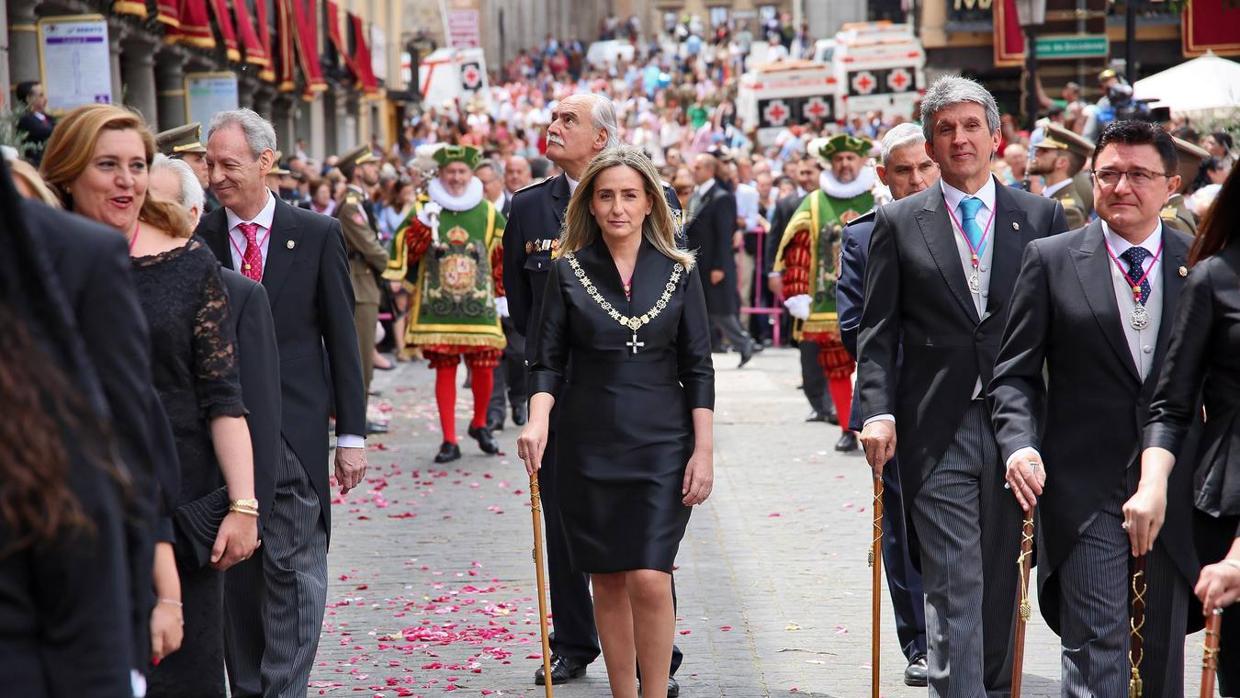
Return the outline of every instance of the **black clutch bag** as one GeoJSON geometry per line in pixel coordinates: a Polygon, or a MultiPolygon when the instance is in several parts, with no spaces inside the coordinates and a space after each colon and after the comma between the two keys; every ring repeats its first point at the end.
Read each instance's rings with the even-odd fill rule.
{"type": "Polygon", "coordinates": [[[221,487],[206,495],[177,507],[173,515],[173,520],[176,538],[174,547],[175,555],[180,566],[186,569],[198,569],[208,564],[221,522],[228,512],[230,501],[226,487],[221,487]]]}

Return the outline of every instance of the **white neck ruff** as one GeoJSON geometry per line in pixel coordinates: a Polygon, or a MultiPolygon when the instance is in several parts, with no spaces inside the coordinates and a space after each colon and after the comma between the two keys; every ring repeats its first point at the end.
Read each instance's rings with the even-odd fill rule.
{"type": "Polygon", "coordinates": [[[830,197],[840,199],[850,199],[871,190],[876,180],[876,173],[873,167],[867,166],[862,168],[855,179],[848,183],[842,183],[837,180],[830,169],[824,169],[820,176],[820,188],[830,197]]]}
{"type": "Polygon", "coordinates": [[[471,210],[482,201],[484,191],[481,181],[476,177],[472,177],[469,182],[464,193],[459,196],[454,196],[448,193],[446,189],[438,178],[432,179],[428,187],[428,192],[431,200],[448,210],[458,212],[471,210]]]}

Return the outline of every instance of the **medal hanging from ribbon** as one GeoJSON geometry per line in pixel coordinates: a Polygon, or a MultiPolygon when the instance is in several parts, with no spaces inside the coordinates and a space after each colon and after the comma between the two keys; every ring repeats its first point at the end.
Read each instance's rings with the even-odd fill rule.
{"type": "Polygon", "coordinates": [[[1117,267],[1132,291],[1134,306],[1129,316],[1130,326],[1137,331],[1144,331],[1150,326],[1150,317],[1144,303],[1149,299],[1142,299],[1142,287],[1160,258],[1163,250],[1163,244],[1161,240],[1159,246],[1140,277],[1134,280],[1132,276],[1111,248],[1109,242],[1105,243],[1108,254],[1117,267]]]}
{"type": "Polygon", "coordinates": [[[970,292],[975,295],[980,295],[982,288],[980,274],[980,259],[988,240],[995,217],[996,208],[992,207],[989,219],[976,246],[972,242],[953,212],[952,207],[948,205],[946,207],[954,228],[964,240],[970,252],[970,262],[972,271],[967,281],[970,292]]]}

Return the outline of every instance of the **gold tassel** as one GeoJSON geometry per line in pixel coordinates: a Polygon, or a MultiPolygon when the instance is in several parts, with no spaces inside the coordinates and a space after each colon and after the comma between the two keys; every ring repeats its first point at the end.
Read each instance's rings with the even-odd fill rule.
{"type": "Polygon", "coordinates": [[[1138,667],[1133,667],[1131,671],[1132,675],[1130,679],[1128,696],[1129,694],[1129,698],[1142,698],[1143,688],[1143,684],[1138,667]]]}

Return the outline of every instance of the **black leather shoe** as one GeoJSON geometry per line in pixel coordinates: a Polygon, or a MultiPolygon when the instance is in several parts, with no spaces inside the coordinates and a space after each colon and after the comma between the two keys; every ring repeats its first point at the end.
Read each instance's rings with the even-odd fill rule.
{"type": "Polygon", "coordinates": [[[858,442],[855,432],[848,431],[843,433],[835,445],[833,450],[843,453],[850,453],[858,450],[858,442]]]}
{"type": "Polygon", "coordinates": [[[389,427],[385,424],[371,421],[367,421],[366,426],[367,434],[384,434],[389,431],[389,427]]]}
{"type": "MultiPolygon", "coordinates": [[[[553,655],[551,659],[552,681],[554,685],[560,685],[570,680],[585,676],[587,664],[569,658],[553,655]]],[[[544,667],[539,667],[535,674],[535,685],[545,685],[545,676],[544,667]]]]}
{"type": "Polygon", "coordinates": [[[512,420],[515,425],[522,426],[526,424],[528,420],[528,412],[527,407],[523,404],[518,405],[513,405],[512,410],[512,420]]]}
{"type": "Polygon", "coordinates": [[[668,681],[667,694],[668,698],[676,698],[679,696],[680,688],[678,683],[674,677],[669,677],[668,681]]]}
{"type": "Polygon", "coordinates": [[[504,428],[504,419],[502,413],[490,413],[487,418],[486,428],[491,431],[502,431],[504,428]]]}
{"type": "Polygon", "coordinates": [[[753,357],[755,353],[754,343],[750,342],[745,348],[741,350],[741,356],[738,368],[744,367],[753,357]]]}
{"type": "Polygon", "coordinates": [[[917,656],[909,663],[904,672],[904,681],[905,685],[915,687],[924,687],[928,685],[927,666],[927,661],[925,656],[917,656]]]}
{"type": "Polygon", "coordinates": [[[434,463],[445,463],[457,460],[461,458],[461,451],[458,444],[447,442],[443,442],[438,453],[434,459],[434,463]]]}
{"type": "Polygon", "coordinates": [[[807,422],[824,422],[824,423],[828,421],[827,415],[814,409],[805,420],[807,422]]]}
{"type": "Polygon", "coordinates": [[[468,435],[477,441],[481,450],[485,453],[493,455],[499,453],[499,446],[497,442],[489,429],[485,427],[470,427],[468,431],[468,435]]]}

